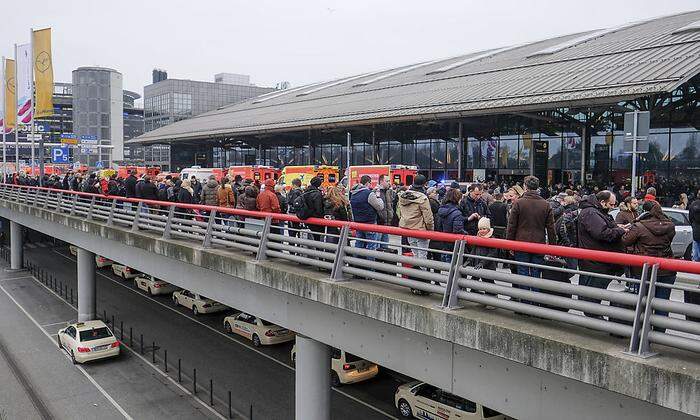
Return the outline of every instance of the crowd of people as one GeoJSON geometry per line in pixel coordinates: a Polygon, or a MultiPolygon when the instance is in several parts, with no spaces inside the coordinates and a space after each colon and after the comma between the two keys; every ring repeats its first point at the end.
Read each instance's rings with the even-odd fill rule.
{"type": "MultiPolygon", "coordinates": [[[[170,175],[157,181],[146,175],[138,177],[132,171],[125,179],[69,172],[62,177],[53,175],[44,179],[44,186],[68,190],[188,204],[199,204],[264,212],[296,214],[301,220],[319,218],[391,226],[417,231],[433,231],[556,245],[667,258],[673,258],[671,243],[675,234],[675,225],[663,212],[654,187],[649,187],[633,197],[625,187],[607,189],[574,187],[557,184],[545,189],[535,176],[527,176],[521,184],[473,183],[464,188],[458,183],[441,184],[417,174],[411,186],[395,185],[382,175],[374,187],[370,176],[364,174],[349,192],[341,183],[322,189],[323,178],[315,177],[304,189],[299,179],[293,180],[290,190],[270,178],[261,183],[239,177],[218,179],[211,175],[203,184],[194,176],[184,180],[170,175]],[[613,208],[619,208],[615,219],[609,214],[613,208]]],[[[582,259],[550,257],[521,251],[510,253],[487,247],[473,247],[466,263],[479,268],[496,269],[495,257],[514,261],[510,270],[520,275],[547,278],[553,274],[541,267],[555,266],[592,273],[640,278],[640,269],[582,259]]],[[[451,260],[452,244],[408,236],[401,239],[403,246],[420,259],[451,260]]],[[[694,236],[693,259],[700,262],[700,200],[689,201],[687,194],[681,194],[675,206],[689,210],[694,236]]],[[[354,246],[372,250],[389,251],[390,235],[357,229],[354,246]]],[[[306,227],[314,240],[338,243],[339,230],[309,223],[306,227]]],[[[608,288],[611,279],[581,274],[579,284],[604,289],[608,288]]],[[[300,236],[303,222],[275,225],[276,232],[286,232],[290,236],[300,236]]],[[[25,185],[37,185],[36,179],[25,175],[13,175],[7,182],[25,185]]],[[[676,273],[660,269],[657,279],[659,283],[674,284],[676,273]]],[[[671,288],[656,288],[657,297],[668,299],[671,288]]],[[[560,271],[552,278],[569,282],[574,274],[562,276],[560,271]]],[[[636,292],[636,284],[630,283],[629,292],[636,292]]],[[[180,213],[190,213],[192,209],[180,208],[180,213]]],[[[582,299],[600,303],[597,299],[582,297],[582,299]]],[[[597,318],[601,315],[586,314],[597,318]]]]}

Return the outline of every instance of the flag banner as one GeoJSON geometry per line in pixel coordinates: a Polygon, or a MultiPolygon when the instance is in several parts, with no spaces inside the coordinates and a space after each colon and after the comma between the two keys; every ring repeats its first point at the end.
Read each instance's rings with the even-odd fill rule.
{"type": "Polygon", "coordinates": [[[31,44],[24,44],[16,46],[16,84],[17,106],[17,122],[23,124],[29,124],[32,119],[32,103],[31,50],[31,44]]]}
{"type": "MultiPolygon", "coordinates": [[[[4,130],[4,125],[5,103],[5,88],[0,89],[0,130],[4,130]]],[[[0,76],[4,87],[5,81],[5,59],[3,56],[2,61],[0,68],[0,76]]]]}
{"type": "Polygon", "coordinates": [[[4,98],[5,102],[4,104],[5,114],[3,119],[5,132],[8,133],[14,129],[16,124],[16,116],[14,111],[16,108],[16,96],[15,65],[15,61],[11,59],[5,59],[4,83],[5,87],[4,98]]]}
{"type": "Polygon", "coordinates": [[[51,44],[51,28],[33,31],[33,58],[35,86],[34,118],[44,117],[53,115],[53,74],[51,44]]]}

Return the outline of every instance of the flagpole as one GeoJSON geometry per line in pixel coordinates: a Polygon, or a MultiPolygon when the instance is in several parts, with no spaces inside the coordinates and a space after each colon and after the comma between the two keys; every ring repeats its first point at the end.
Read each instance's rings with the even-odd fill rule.
{"type": "MultiPolygon", "coordinates": [[[[30,131],[32,139],[31,144],[32,149],[31,152],[31,172],[34,176],[35,162],[35,119],[34,121],[35,113],[35,100],[34,95],[35,91],[34,80],[34,56],[33,33],[33,28],[30,28],[30,47],[29,51],[30,69],[30,102],[31,100],[30,109],[30,131]]],[[[40,162],[39,167],[39,186],[43,186],[43,162],[40,162]]],[[[43,153],[39,152],[39,157],[43,160],[43,153]]],[[[42,141],[38,144],[42,147],[42,141]]]]}
{"type": "MultiPolygon", "coordinates": [[[[19,162],[19,119],[16,115],[15,119],[16,119],[14,131],[15,141],[15,157],[16,169],[15,171],[18,177],[20,169],[19,162]]],[[[13,113],[17,114],[17,73],[17,62],[18,64],[17,55],[17,44],[15,44],[15,63],[14,61],[15,69],[15,100],[13,113]]]]}
{"type": "Polygon", "coordinates": [[[2,60],[1,62],[2,68],[0,72],[2,76],[2,82],[1,86],[3,94],[2,96],[3,102],[2,107],[3,111],[2,115],[3,119],[2,132],[2,144],[3,150],[2,154],[3,164],[3,176],[2,183],[5,183],[7,179],[7,170],[6,147],[6,116],[7,112],[6,107],[6,80],[5,69],[6,65],[4,56],[2,56],[2,60]]]}

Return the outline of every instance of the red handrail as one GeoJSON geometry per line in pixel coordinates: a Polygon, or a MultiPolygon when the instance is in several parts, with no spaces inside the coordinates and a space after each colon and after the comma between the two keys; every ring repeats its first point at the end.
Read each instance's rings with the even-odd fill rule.
{"type": "Polygon", "coordinates": [[[269,213],[214,206],[179,203],[140,199],[89,193],[42,187],[37,187],[8,184],[2,184],[13,187],[29,189],[36,189],[104,199],[113,199],[121,201],[137,203],[142,202],[149,205],[167,207],[174,205],[178,208],[203,210],[207,211],[214,210],[220,213],[260,218],[270,217],[275,220],[293,222],[339,228],[348,225],[350,229],[434,240],[444,242],[452,242],[463,240],[470,245],[476,245],[513,251],[589,260],[617,265],[641,267],[645,264],[653,265],[658,264],[660,269],[674,271],[700,274],[700,263],[689,261],[619,253],[536,243],[446,233],[431,231],[412,230],[390,226],[314,218],[302,220],[291,214],[269,213]]]}

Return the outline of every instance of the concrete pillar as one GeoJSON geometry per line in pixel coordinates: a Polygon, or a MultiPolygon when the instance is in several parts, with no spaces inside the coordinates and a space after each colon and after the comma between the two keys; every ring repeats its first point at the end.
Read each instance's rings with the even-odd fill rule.
{"type": "Polygon", "coordinates": [[[23,233],[22,226],[16,222],[10,220],[10,251],[11,255],[10,262],[10,269],[15,270],[21,270],[23,267],[23,233]]]}
{"type": "Polygon", "coordinates": [[[331,418],[331,388],[330,373],[331,355],[330,346],[301,335],[296,336],[296,363],[295,386],[295,419],[300,420],[326,420],[331,418]]]}
{"type": "Polygon", "coordinates": [[[95,272],[96,268],[95,263],[95,254],[87,250],[81,248],[77,248],[77,265],[78,297],[78,322],[94,320],[96,316],[96,291],[95,272]]]}

